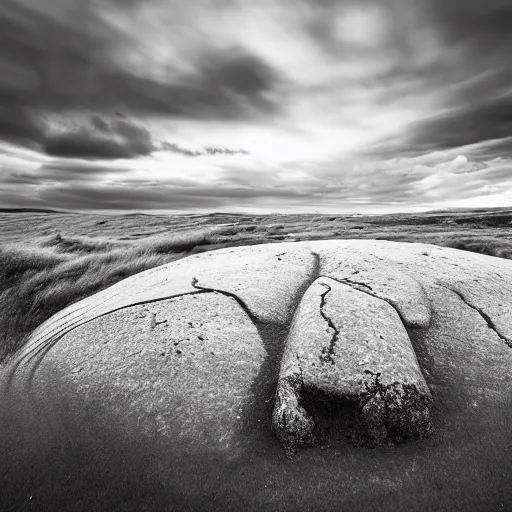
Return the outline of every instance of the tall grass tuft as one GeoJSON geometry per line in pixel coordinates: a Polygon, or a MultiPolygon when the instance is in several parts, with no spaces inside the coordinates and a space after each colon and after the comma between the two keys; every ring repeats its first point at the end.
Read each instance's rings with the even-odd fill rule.
{"type": "Polygon", "coordinates": [[[63,253],[93,253],[111,250],[117,245],[120,245],[111,241],[86,237],[63,237],[59,234],[56,234],[41,241],[41,246],[51,248],[56,252],[63,253]]]}
{"type": "Polygon", "coordinates": [[[472,252],[508,259],[512,259],[512,240],[489,238],[444,238],[438,241],[438,245],[449,247],[472,252]]]}

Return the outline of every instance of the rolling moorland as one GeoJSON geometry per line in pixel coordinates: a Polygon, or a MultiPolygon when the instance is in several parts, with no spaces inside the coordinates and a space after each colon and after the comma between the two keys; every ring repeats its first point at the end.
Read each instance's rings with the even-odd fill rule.
{"type": "Polygon", "coordinates": [[[121,215],[6,209],[0,209],[0,363],[19,349],[31,331],[52,315],[66,306],[136,273],[197,253],[225,247],[321,239],[379,239],[395,241],[428,243],[512,259],[512,208],[438,211],[418,214],[367,215],[282,214],[268,215],[227,214],[151,215],[138,213],[121,215]]]}

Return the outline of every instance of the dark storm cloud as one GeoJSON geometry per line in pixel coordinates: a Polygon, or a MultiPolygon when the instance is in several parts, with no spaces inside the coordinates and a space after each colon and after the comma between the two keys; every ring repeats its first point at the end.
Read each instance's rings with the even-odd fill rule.
{"type": "Polygon", "coordinates": [[[509,0],[488,0],[484,1],[478,0],[430,0],[431,12],[437,25],[448,42],[470,44],[473,49],[486,53],[491,51],[506,52],[506,46],[510,46],[512,39],[510,28],[512,24],[512,6],[509,0]]]}
{"type": "Polygon", "coordinates": [[[127,159],[150,154],[156,149],[152,141],[151,136],[147,129],[135,123],[119,117],[110,119],[95,115],[77,129],[65,131],[55,135],[47,137],[43,144],[43,148],[46,153],[53,156],[82,158],[89,159],[127,159]]]}
{"type": "Polygon", "coordinates": [[[448,149],[460,146],[496,139],[508,138],[512,133],[512,94],[507,97],[484,99],[475,104],[469,104],[454,112],[431,119],[419,124],[415,130],[411,141],[413,145],[417,144],[423,147],[433,149],[448,149]]]}
{"type": "Polygon", "coordinates": [[[129,170],[122,167],[113,167],[92,163],[85,162],[75,163],[51,162],[40,166],[38,169],[30,171],[14,171],[3,174],[0,174],[0,184],[13,185],[17,184],[22,185],[38,185],[50,182],[57,183],[80,182],[89,182],[94,183],[99,179],[109,175],[124,175],[129,174],[129,170]]]}
{"type": "Polygon", "coordinates": [[[13,143],[35,148],[44,139],[46,131],[45,123],[39,118],[36,112],[30,112],[30,110],[21,106],[11,106],[0,104],[0,140],[4,140],[13,143]]]}
{"type": "MultiPolygon", "coordinates": [[[[169,62],[169,80],[159,80],[131,72],[116,61],[116,51],[128,44],[127,36],[104,22],[87,2],[69,4],[75,6],[74,16],[62,19],[48,15],[9,0],[5,0],[0,8],[0,104],[3,110],[0,131],[2,137],[9,140],[36,141],[41,137],[35,117],[42,111],[62,111],[84,109],[108,113],[118,110],[145,115],[155,114],[196,118],[211,118],[234,119],[249,116],[249,112],[260,111],[271,113],[277,106],[264,95],[273,88],[276,78],[275,73],[263,62],[240,48],[231,48],[221,52],[205,48],[203,54],[190,63],[194,69],[186,74],[174,72],[173,62],[169,62]]],[[[108,153],[117,149],[93,142],[93,149],[108,153]]]]}
{"type": "MultiPolygon", "coordinates": [[[[511,63],[512,47],[512,3],[508,0],[491,0],[483,2],[479,0],[462,1],[458,0],[431,0],[429,7],[430,15],[444,42],[447,47],[457,45],[465,51],[459,65],[468,77],[477,77],[447,96],[445,102],[446,107],[452,108],[449,112],[413,125],[408,143],[414,150],[423,151],[452,148],[497,139],[504,139],[512,135],[512,67],[511,63]]],[[[503,149],[509,152],[507,143],[503,149]]]]}
{"type": "Polygon", "coordinates": [[[360,0],[312,0],[249,2],[242,0],[99,0],[0,0],[0,139],[33,148],[57,158],[48,165],[48,156],[18,147],[0,157],[0,197],[12,202],[17,193],[22,205],[29,197],[44,206],[86,209],[171,209],[220,208],[258,204],[279,205],[394,205],[413,206],[504,193],[511,180],[509,164],[512,153],[512,65],[511,0],[360,0]],[[97,160],[134,159],[125,168],[93,163],[97,160]],[[199,158],[219,155],[249,155],[243,158],[199,158]],[[218,141],[220,146],[204,146],[207,140],[218,141]],[[200,141],[190,149],[185,141],[200,141]],[[163,152],[189,157],[179,159],[163,152]],[[153,158],[136,160],[156,152],[153,158]],[[144,126],[157,130],[153,136],[144,126]]]}
{"type": "MultiPolygon", "coordinates": [[[[479,158],[487,160],[498,157],[509,157],[512,153],[512,92],[504,93],[504,83],[496,83],[489,93],[485,93],[485,85],[473,91],[475,98],[442,114],[411,123],[405,135],[385,140],[368,146],[361,154],[385,159],[395,157],[410,158],[437,151],[452,150],[472,145],[481,145],[480,149],[465,149],[479,158]]],[[[512,73],[508,84],[509,88],[512,83],[512,73]]],[[[452,103],[463,101],[459,98],[452,103]]]]}
{"type": "MultiPolygon", "coordinates": [[[[408,6],[399,0],[386,0],[381,4],[400,19],[400,11],[406,11],[411,6],[421,15],[416,28],[406,24],[407,31],[396,31],[393,51],[397,51],[401,58],[383,75],[378,77],[379,83],[384,86],[380,99],[385,102],[393,101],[400,94],[414,92],[420,102],[423,96],[436,91],[440,100],[437,110],[432,108],[432,116],[414,122],[395,138],[385,139],[366,148],[361,154],[384,159],[392,157],[411,157],[438,150],[447,150],[512,136],[512,67],[511,63],[512,47],[512,3],[508,0],[424,0],[408,6]],[[415,47],[414,34],[422,28],[430,28],[435,35],[436,42],[443,51],[434,59],[418,60],[410,49],[415,47]]],[[[509,154],[508,144],[503,144],[504,156],[509,154]]],[[[331,2],[321,2],[325,5],[331,2]]]]}
{"type": "Polygon", "coordinates": [[[148,155],[156,149],[148,130],[139,123],[119,116],[109,117],[96,115],[88,116],[81,116],[74,122],[74,126],[63,126],[56,132],[52,132],[49,123],[38,117],[38,113],[22,107],[8,107],[0,105],[0,139],[39,150],[53,156],[90,159],[126,159],[148,155]]]}
{"type": "Polygon", "coordinates": [[[167,186],[158,183],[128,188],[123,186],[109,185],[95,185],[84,184],[77,186],[58,186],[44,189],[38,196],[45,204],[54,204],[64,208],[89,209],[170,209],[213,208],[232,205],[235,199],[241,204],[264,198],[299,199],[307,196],[297,191],[281,189],[264,188],[256,189],[220,189],[216,187],[203,187],[199,185],[192,187],[167,186]]]}

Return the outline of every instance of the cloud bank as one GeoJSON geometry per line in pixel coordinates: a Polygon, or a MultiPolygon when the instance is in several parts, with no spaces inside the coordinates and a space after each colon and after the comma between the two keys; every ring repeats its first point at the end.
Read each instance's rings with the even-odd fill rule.
{"type": "Polygon", "coordinates": [[[60,1],[50,0],[4,0],[0,9],[0,205],[88,209],[235,210],[386,211],[453,206],[512,205],[512,31],[512,7],[507,0],[432,0],[406,1],[264,0],[252,4],[239,0],[147,0],[60,1]]]}

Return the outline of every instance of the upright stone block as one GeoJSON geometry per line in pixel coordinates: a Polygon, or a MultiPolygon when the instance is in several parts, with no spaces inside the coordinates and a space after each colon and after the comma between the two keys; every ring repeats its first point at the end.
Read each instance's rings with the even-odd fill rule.
{"type": "Polygon", "coordinates": [[[341,403],[353,404],[357,406],[368,435],[375,444],[385,444],[411,438],[423,438],[433,431],[430,411],[432,400],[430,392],[419,367],[411,342],[398,314],[391,305],[384,301],[328,278],[318,278],[307,291],[298,308],[287,340],[281,368],[273,418],[273,427],[279,439],[289,449],[310,444],[315,440],[315,421],[303,406],[304,398],[307,394],[324,395],[341,403]]]}

